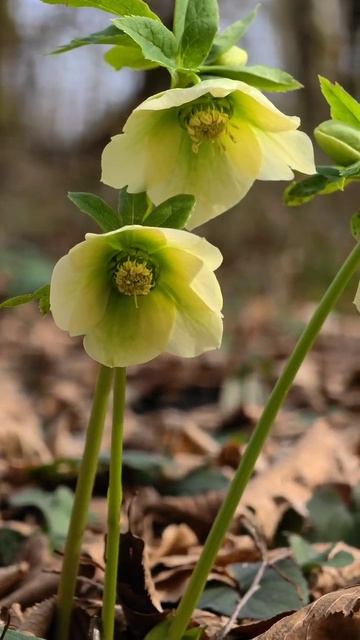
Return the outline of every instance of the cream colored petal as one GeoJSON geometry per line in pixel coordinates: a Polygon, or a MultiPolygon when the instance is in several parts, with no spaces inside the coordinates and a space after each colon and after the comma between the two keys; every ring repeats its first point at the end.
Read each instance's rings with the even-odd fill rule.
{"type": "Polygon", "coordinates": [[[291,180],[294,175],[291,169],[299,171],[306,174],[313,175],[316,171],[313,147],[310,139],[305,133],[298,131],[294,131],[275,133],[263,132],[253,129],[260,143],[263,155],[263,160],[259,179],[264,180],[291,180]]]}
{"type": "Polygon", "coordinates": [[[222,318],[221,314],[222,300],[221,291],[215,276],[198,257],[173,248],[162,249],[162,254],[166,254],[167,266],[160,274],[159,285],[173,301],[177,312],[173,330],[167,351],[186,357],[192,357],[211,349],[217,348],[220,344],[222,335],[222,318]]]}
{"type": "Polygon", "coordinates": [[[221,345],[223,326],[221,314],[217,311],[213,311],[196,293],[189,288],[182,287],[178,292],[178,297],[177,312],[175,322],[169,343],[167,347],[168,352],[184,357],[193,357],[210,350],[218,348],[221,345]]]}
{"type": "Polygon", "coordinates": [[[221,289],[218,280],[214,274],[204,267],[202,267],[191,283],[191,287],[192,289],[206,305],[214,311],[218,313],[220,312],[223,306],[223,299],[221,289]]]}
{"type": "Polygon", "coordinates": [[[217,78],[203,81],[191,87],[185,88],[179,88],[171,89],[155,95],[147,99],[136,108],[136,111],[150,110],[155,111],[170,109],[186,104],[199,98],[206,94],[210,94],[214,97],[223,98],[243,86],[248,86],[241,82],[225,78],[217,78]]]}
{"type": "Polygon", "coordinates": [[[171,251],[173,248],[181,250],[183,252],[187,252],[199,258],[206,265],[208,269],[214,270],[218,268],[222,262],[223,258],[219,249],[210,243],[204,238],[183,230],[163,228],[162,231],[166,240],[166,253],[167,259],[171,260],[171,251]]]}
{"type": "MultiPolygon", "coordinates": [[[[151,160],[152,150],[151,145],[153,140],[166,124],[169,119],[169,113],[160,114],[134,111],[127,120],[122,134],[114,136],[104,150],[101,158],[102,170],[101,181],[106,184],[115,188],[121,188],[127,186],[130,192],[135,193],[146,191],[147,183],[147,173],[151,160]]],[[[174,125],[177,126],[177,120],[174,125]]]]}
{"type": "Polygon", "coordinates": [[[358,311],[360,312],[360,282],[358,286],[354,301],[354,303],[358,311]]]}
{"type": "Polygon", "coordinates": [[[246,121],[266,131],[286,131],[298,129],[301,120],[296,116],[289,116],[283,113],[267,98],[257,89],[241,82],[242,87],[233,96],[233,102],[235,106],[234,118],[238,118],[243,121],[246,121]]]}
{"type": "Polygon", "coordinates": [[[154,358],[166,349],[172,330],[175,318],[175,308],[173,303],[158,287],[146,296],[138,296],[137,301],[138,307],[136,307],[134,297],[119,294],[113,290],[103,318],[96,327],[87,333],[84,340],[84,348],[90,357],[108,367],[124,367],[144,363],[154,358]]]}
{"type": "Polygon", "coordinates": [[[205,142],[201,144],[197,154],[192,151],[190,138],[186,137],[182,140],[181,147],[177,156],[176,169],[168,176],[167,180],[149,187],[149,196],[157,203],[179,193],[192,193],[196,199],[194,211],[186,227],[191,230],[227,210],[238,202],[244,197],[258,175],[260,169],[261,157],[259,145],[249,126],[245,124],[240,124],[231,129],[231,134],[236,141],[232,141],[228,135],[224,135],[220,143],[205,142]]]}
{"type": "Polygon", "coordinates": [[[104,245],[93,247],[88,242],[83,242],[75,247],[55,265],[52,276],[50,290],[50,299],[51,311],[55,322],[60,328],[69,332],[72,336],[84,334],[89,328],[97,324],[104,314],[110,291],[109,275],[107,266],[109,253],[108,247],[104,245]]]}

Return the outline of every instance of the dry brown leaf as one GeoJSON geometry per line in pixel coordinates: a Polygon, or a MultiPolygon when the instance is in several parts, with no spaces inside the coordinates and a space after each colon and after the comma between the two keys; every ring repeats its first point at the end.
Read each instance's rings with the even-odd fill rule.
{"type": "Polygon", "coordinates": [[[20,632],[33,635],[39,638],[46,637],[52,622],[55,610],[56,598],[52,597],[37,604],[29,609],[26,610],[22,624],[16,629],[20,632]]]}
{"type": "Polygon", "coordinates": [[[258,637],[258,640],[340,640],[359,640],[360,636],[360,585],[327,594],[308,606],[281,620],[274,625],[266,632],[258,637]]]}
{"type": "Polygon", "coordinates": [[[159,522],[166,523],[181,523],[185,522],[195,533],[202,542],[204,540],[223,501],[224,493],[214,491],[210,493],[193,496],[169,497],[162,497],[145,507],[145,513],[151,513],[159,522]]]}
{"type": "MultiPolygon", "coordinates": [[[[329,556],[330,559],[340,552],[345,552],[353,555],[353,561],[347,565],[339,568],[328,566],[323,566],[312,574],[311,579],[311,592],[314,598],[318,598],[325,594],[340,588],[349,586],[352,584],[360,583],[360,549],[352,547],[344,543],[337,543],[329,556]]],[[[321,552],[328,548],[328,545],[323,545],[319,544],[314,546],[321,552]]]]}
{"type": "Polygon", "coordinates": [[[0,597],[4,596],[15,588],[19,583],[23,581],[29,570],[29,566],[28,562],[23,561],[6,567],[0,567],[0,597]]]}
{"type": "Polygon", "coordinates": [[[118,568],[118,596],[123,608],[125,616],[130,628],[134,630],[136,637],[142,637],[154,626],[164,618],[166,614],[162,610],[160,602],[154,586],[147,561],[144,541],[130,532],[121,535],[118,568]]]}
{"type": "Polygon", "coordinates": [[[154,566],[159,561],[163,559],[164,557],[182,553],[186,551],[191,547],[198,545],[198,539],[193,530],[185,524],[173,525],[166,527],[162,533],[160,544],[156,549],[149,549],[149,558],[150,566],[154,566]]]}
{"type": "Polygon", "coordinates": [[[245,492],[239,510],[240,514],[244,505],[256,510],[256,518],[267,539],[271,540],[284,512],[290,505],[303,516],[307,515],[306,504],[312,495],[314,488],[328,482],[346,482],[353,487],[360,478],[360,471],[357,456],[347,448],[340,433],[331,428],[326,420],[318,419],[286,456],[275,463],[268,469],[251,480],[245,492]],[[312,459],[316,450],[316,462],[309,463],[312,459]]]}

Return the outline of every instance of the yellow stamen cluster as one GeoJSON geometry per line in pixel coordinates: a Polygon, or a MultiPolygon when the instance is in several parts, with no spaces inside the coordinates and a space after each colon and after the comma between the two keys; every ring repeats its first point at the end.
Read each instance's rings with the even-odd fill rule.
{"type": "Polygon", "coordinates": [[[211,106],[209,106],[190,115],[186,122],[186,129],[192,141],[192,150],[197,154],[200,144],[205,141],[214,143],[227,128],[229,123],[229,114],[223,111],[221,111],[211,106]]]}
{"type": "Polygon", "coordinates": [[[134,295],[135,297],[138,295],[148,295],[154,285],[153,271],[144,263],[129,258],[120,265],[114,275],[114,281],[116,286],[121,293],[129,296],[134,295]]]}

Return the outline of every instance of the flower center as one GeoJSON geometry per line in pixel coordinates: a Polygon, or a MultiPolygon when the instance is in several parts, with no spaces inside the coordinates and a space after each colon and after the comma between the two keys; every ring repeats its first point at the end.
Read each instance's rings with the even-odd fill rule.
{"type": "Polygon", "coordinates": [[[192,148],[193,152],[197,153],[202,142],[209,142],[214,143],[222,134],[227,132],[232,112],[231,104],[225,99],[216,99],[206,96],[198,101],[185,106],[181,111],[179,115],[180,121],[182,125],[186,130],[192,142],[192,148]]]}
{"type": "Polygon", "coordinates": [[[122,293],[129,296],[148,295],[155,284],[154,279],[154,274],[152,269],[146,262],[142,262],[136,259],[131,259],[129,256],[125,261],[119,264],[114,274],[114,282],[118,290],[122,293]]]}

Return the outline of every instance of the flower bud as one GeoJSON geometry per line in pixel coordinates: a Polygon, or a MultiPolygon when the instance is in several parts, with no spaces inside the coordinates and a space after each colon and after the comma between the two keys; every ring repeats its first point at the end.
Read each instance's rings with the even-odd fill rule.
{"type": "Polygon", "coordinates": [[[237,66],[242,66],[246,64],[248,59],[248,55],[246,51],[242,49],[237,46],[232,46],[231,48],[222,54],[215,60],[214,64],[218,65],[234,67],[237,66]]]}
{"type": "Polygon", "coordinates": [[[314,131],[315,137],[320,147],[333,161],[342,166],[347,166],[352,164],[360,159],[360,127],[358,128],[341,121],[335,120],[329,120],[320,124],[314,131]]]}

